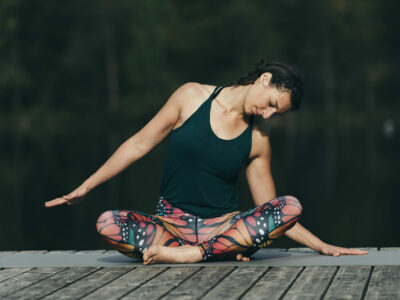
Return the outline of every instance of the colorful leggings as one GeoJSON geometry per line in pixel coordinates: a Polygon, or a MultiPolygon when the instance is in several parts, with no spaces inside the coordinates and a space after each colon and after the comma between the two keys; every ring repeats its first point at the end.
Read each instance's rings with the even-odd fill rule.
{"type": "Polygon", "coordinates": [[[204,260],[224,258],[233,258],[235,254],[241,253],[245,256],[250,256],[259,249],[265,247],[281,236],[299,220],[302,210],[300,202],[292,196],[283,196],[248,210],[228,213],[218,217],[203,219],[185,212],[178,208],[174,207],[164,198],[160,197],[156,210],[156,215],[127,210],[109,210],[100,215],[97,221],[97,229],[102,238],[121,253],[130,257],[141,258],[144,251],[153,245],[176,247],[187,245],[199,246],[204,260]]]}

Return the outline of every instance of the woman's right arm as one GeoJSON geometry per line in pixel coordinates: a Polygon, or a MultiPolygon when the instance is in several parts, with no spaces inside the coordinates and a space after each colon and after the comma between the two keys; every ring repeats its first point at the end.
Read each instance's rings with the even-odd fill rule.
{"type": "Polygon", "coordinates": [[[176,90],[171,96],[165,104],[153,118],[138,132],[123,143],[101,167],[75,190],[69,194],[45,203],[46,208],[66,203],[73,204],[80,201],[88,192],[104,182],[110,179],[118,174],[130,165],[144,156],[154,147],[159,143],[169,134],[180,119],[183,101],[189,97],[193,96],[197,87],[198,83],[186,83],[176,90]]]}

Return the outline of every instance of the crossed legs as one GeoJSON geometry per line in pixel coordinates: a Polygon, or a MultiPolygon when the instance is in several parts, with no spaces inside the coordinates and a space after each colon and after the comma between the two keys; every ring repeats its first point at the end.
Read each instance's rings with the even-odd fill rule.
{"type": "Polygon", "coordinates": [[[223,226],[229,229],[207,240],[197,243],[183,239],[184,235],[179,235],[177,230],[171,230],[171,223],[165,224],[166,216],[160,218],[156,216],[143,213],[125,210],[116,210],[104,212],[97,221],[97,229],[102,238],[115,249],[127,256],[137,258],[142,258],[145,264],[150,264],[158,262],[179,263],[192,263],[204,260],[227,258],[232,258],[238,253],[249,256],[261,248],[265,247],[281,236],[296,223],[302,212],[302,207],[296,198],[285,195],[251,209],[234,214],[226,222],[230,223],[223,226]]]}

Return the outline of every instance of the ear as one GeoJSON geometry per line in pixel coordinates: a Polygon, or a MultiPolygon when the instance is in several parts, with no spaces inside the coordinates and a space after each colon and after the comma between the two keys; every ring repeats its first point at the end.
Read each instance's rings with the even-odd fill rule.
{"type": "Polygon", "coordinates": [[[266,72],[260,75],[260,82],[263,86],[268,87],[270,83],[272,76],[272,74],[270,72],[266,72]]]}

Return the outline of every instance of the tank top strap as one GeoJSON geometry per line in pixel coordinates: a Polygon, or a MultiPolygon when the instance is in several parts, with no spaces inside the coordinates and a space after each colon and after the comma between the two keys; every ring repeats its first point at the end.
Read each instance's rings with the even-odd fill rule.
{"type": "Polygon", "coordinates": [[[219,96],[218,95],[224,87],[225,86],[216,86],[214,90],[210,96],[209,98],[211,102],[215,97],[219,96]]]}

